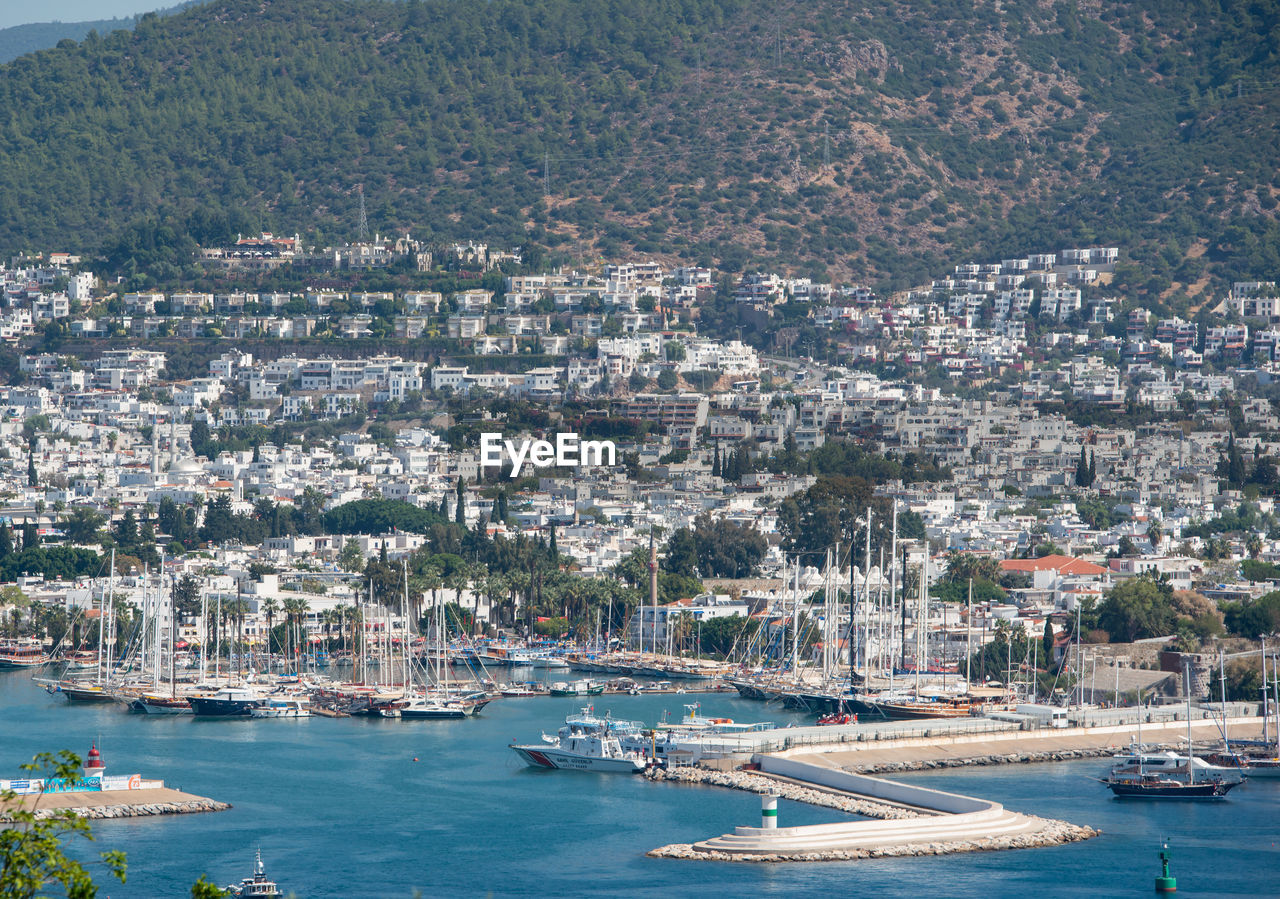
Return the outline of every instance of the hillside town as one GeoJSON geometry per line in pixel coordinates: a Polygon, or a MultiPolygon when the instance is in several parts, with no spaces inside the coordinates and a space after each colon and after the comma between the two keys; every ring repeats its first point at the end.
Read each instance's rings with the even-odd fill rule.
{"type": "MultiPolygon", "coordinates": [[[[1105,646],[1146,638],[1187,653],[1215,653],[1218,638],[1258,636],[1233,624],[1280,582],[1280,519],[1276,515],[1280,424],[1270,387],[1280,347],[1280,293],[1273,282],[1242,282],[1202,307],[1201,322],[1158,316],[1107,291],[1121,248],[1073,248],[958,266],[926,287],[883,298],[867,288],[754,272],[731,279],[706,269],[632,260],[589,271],[519,273],[520,255],[470,243],[429,250],[409,237],[305,252],[297,239],[265,235],[201,252],[206,265],[240,275],[292,266],[363,272],[398,265],[427,272],[439,256],[500,286],[442,291],[142,292],[103,282],[70,253],[18,258],[1,271],[0,331],[17,360],[0,398],[0,491],[17,588],[5,597],[10,632],[30,631],[46,605],[91,610],[102,603],[104,572],[36,558],[37,547],[78,547],[115,556],[124,603],[142,607],[157,580],[193,589],[202,602],[246,603],[241,639],[260,642],[273,626],[271,609],[293,600],[304,633],[328,636],[341,610],[359,606],[373,566],[414,562],[414,592],[448,592],[475,634],[601,638],[701,653],[679,620],[754,619],[763,634],[785,631],[797,596],[816,602],[830,576],[863,603],[893,587],[894,548],[930,582],[930,601],[910,611],[912,631],[937,637],[911,664],[958,665],[972,648],[1009,631],[1049,635],[1058,659],[1084,641],[1105,646]],[[459,537],[385,518],[386,528],[331,528],[326,514],[372,501],[416,508],[483,540],[550,544],[554,569],[569,578],[626,587],[604,621],[563,583],[558,604],[541,596],[541,582],[472,564],[418,569],[440,555],[464,556],[459,537]],[[535,439],[577,429],[616,444],[615,464],[510,472],[510,460],[483,465],[481,433],[535,439]],[[1079,633],[1081,610],[1095,617],[1118,584],[1156,582],[1183,605],[1161,622],[1079,633]],[[675,535],[708,533],[717,521],[758,544],[741,564],[675,564],[675,535]],[[850,474],[870,482],[863,510],[842,499],[841,525],[800,535],[796,512],[813,506],[825,480],[850,474]],[[663,569],[681,578],[658,591],[625,566],[648,561],[656,539],[663,569]],[[174,370],[173,340],[209,347],[206,358],[174,370]],[[715,295],[737,324],[699,332],[715,295]],[[981,590],[965,604],[952,589],[964,570],[971,591],[976,559],[981,590]]],[[[837,611],[825,639],[852,659],[849,612],[837,611]]],[[[208,618],[187,609],[182,633],[193,644],[208,642],[208,618]]],[[[388,610],[387,627],[406,633],[417,626],[407,609],[388,610]]]]}

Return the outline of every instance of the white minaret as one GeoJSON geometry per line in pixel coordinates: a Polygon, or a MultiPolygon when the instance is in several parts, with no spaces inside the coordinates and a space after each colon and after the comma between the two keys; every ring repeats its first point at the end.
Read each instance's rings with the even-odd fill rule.
{"type": "Polygon", "coordinates": [[[160,472],[159,455],[158,413],[153,412],[152,443],[151,449],[152,453],[151,464],[152,482],[153,486],[158,485],[160,472]]]}

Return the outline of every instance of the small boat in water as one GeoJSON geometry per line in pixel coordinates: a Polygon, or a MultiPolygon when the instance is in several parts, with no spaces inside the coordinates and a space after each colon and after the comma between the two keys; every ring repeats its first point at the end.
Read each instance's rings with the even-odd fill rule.
{"type": "Polygon", "coordinates": [[[305,697],[294,696],[281,698],[267,698],[262,704],[252,707],[249,712],[251,718],[309,718],[311,714],[309,699],[305,697]]]}
{"type": "Polygon", "coordinates": [[[599,683],[584,679],[555,685],[550,688],[550,695],[554,697],[570,697],[584,695],[602,695],[605,688],[605,683],[599,683]]]}
{"type": "Polygon", "coordinates": [[[276,897],[281,895],[277,884],[266,876],[261,858],[261,851],[257,851],[254,874],[250,877],[243,879],[239,885],[232,884],[225,888],[231,895],[239,896],[243,899],[259,899],[259,897],[276,897]]]}
{"type": "Polygon", "coordinates": [[[185,696],[177,696],[149,693],[144,693],[130,701],[130,706],[132,710],[154,715],[173,715],[192,714],[192,707],[185,696]]]}

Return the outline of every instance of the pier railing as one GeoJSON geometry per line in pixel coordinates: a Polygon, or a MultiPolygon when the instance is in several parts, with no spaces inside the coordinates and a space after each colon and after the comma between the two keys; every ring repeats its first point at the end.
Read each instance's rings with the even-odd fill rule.
{"type": "MultiPolygon", "coordinates": [[[[756,733],[731,736],[701,743],[702,758],[781,752],[804,747],[831,747],[915,739],[946,739],[960,736],[1020,732],[1054,733],[1064,729],[1062,724],[1053,725],[1047,720],[1028,715],[1010,714],[998,718],[933,719],[897,722],[889,721],[825,727],[790,727],[756,733]]],[[[1186,707],[1165,707],[1106,709],[1078,709],[1072,711],[1066,725],[1071,728],[1114,727],[1136,727],[1141,724],[1166,724],[1188,720],[1186,707]]],[[[1223,710],[1219,707],[1191,708],[1192,721],[1221,723],[1223,710]]],[[[1230,718],[1254,716],[1257,705],[1229,703],[1226,711],[1230,718]]]]}

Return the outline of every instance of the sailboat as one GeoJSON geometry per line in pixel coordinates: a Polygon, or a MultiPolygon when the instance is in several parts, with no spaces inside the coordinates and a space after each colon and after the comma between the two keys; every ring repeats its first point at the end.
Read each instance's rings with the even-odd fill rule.
{"type": "Polygon", "coordinates": [[[114,583],[115,550],[113,547],[111,556],[107,592],[100,600],[96,676],[90,681],[65,676],[58,681],[36,679],[49,693],[63,696],[70,702],[110,702],[114,700],[110,685],[113,661],[112,656],[115,643],[114,583]]]}
{"type": "Polygon", "coordinates": [[[159,672],[161,665],[161,657],[159,653],[159,610],[157,602],[156,617],[157,650],[155,654],[156,676],[152,691],[143,692],[133,700],[130,706],[133,710],[155,715],[179,715],[194,714],[187,695],[178,696],[176,686],[176,650],[174,645],[176,636],[176,615],[174,610],[170,608],[169,641],[168,654],[169,658],[168,675],[170,689],[166,696],[159,688],[159,672]]]}
{"type": "Polygon", "coordinates": [[[1108,777],[1102,780],[1117,798],[1178,799],[1221,799],[1231,790],[1245,781],[1244,775],[1235,769],[1216,767],[1196,757],[1192,750],[1192,726],[1190,692],[1190,669],[1186,667],[1187,729],[1187,752],[1185,756],[1172,752],[1147,752],[1141,745],[1141,715],[1139,719],[1139,741],[1128,754],[1117,757],[1108,777]]]}
{"type": "MultiPolygon", "coordinates": [[[[405,690],[403,697],[384,706],[379,713],[384,717],[417,720],[438,720],[459,719],[475,715],[492,699],[483,692],[461,697],[451,696],[447,689],[440,691],[423,688],[415,692],[413,681],[414,667],[411,660],[407,629],[409,603],[408,598],[407,563],[404,567],[404,586],[402,610],[406,624],[406,637],[402,649],[404,686],[405,690]]],[[[444,661],[445,655],[443,609],[437,601],[435,632],[437,643],[436,661],[437,669],[437,683],[443,682],[444,661]]]]}
{"type": "Polygon", "coordinates": [[[1262,716],[1264,720],[1264,734],[1260,744],[1256,741],[1242,741],[1236,745],[1247,747],[1245,752],[1233,752],[1225,732],[1226,686],[1224,669],[1221,678],[1224,715],[1224,752],[1211,755],[1208,760],[1220,765],[1238,768],[1249,777],[1271,779],[1280,777],[1280,671],[1275,670],[1278,663],[1274,658],[1270,681],[1267,674],[1266,642],[1264,638],[1261,651],[1262,673],[1262,716]],[[1269,732],[1272,704],[1276,712],[1274,742],[1269,732]],[[1269,702],[1267,693],[1269,688],[1274,696],[1269,702]]]}

